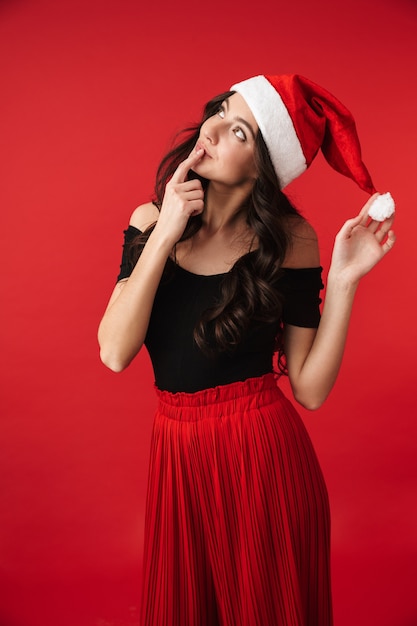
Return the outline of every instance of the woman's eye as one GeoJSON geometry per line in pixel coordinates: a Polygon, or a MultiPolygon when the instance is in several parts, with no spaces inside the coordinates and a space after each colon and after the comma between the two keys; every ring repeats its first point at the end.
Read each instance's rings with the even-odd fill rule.
{"type": "Polygon", "coordinates": [[[246,140],[246,136],[244,132],[241,128],[236,128],[234,131],[235,135],[241,140],[244,141],[246,140]]]}
{"type": "Polygon", "coordinates": [[[218,115],[223,119],[225,116],[225,112],[223,106],[221,106],[218,111],[218,115]]]}

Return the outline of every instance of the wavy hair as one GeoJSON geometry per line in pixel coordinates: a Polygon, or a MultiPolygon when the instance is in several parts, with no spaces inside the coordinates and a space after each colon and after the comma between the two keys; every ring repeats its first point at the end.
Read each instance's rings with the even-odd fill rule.
{"type": "MultiPolygon", "coordinates": [[[[193,333],[197,346],[207,354],[215,354],[221,352],[232,352],[241,342],[250,325],[254,322],[274,323],[282,314],[282,300],[277,286],[281,273],[281,267],[291,242],[290,217],[300,217],[299,213],[280,189],[278,180],[262,135],[258,132],[255,143],[255,161],[257,176],[250,195],[242,208],[246,214],[246,220],[258,243],[257,248],[239,258],[230,271],[224,275],[221,287],[221,298],[216,305],[204,312],[193,333]]],[[[210,117],[216,114],[224,101],[235,92],[229,91],[214,98],[206,104],[200,124],[187,128],[177,135],[175,145],[162,160],[157,171],[154,204],[160,209],[167,184],[180,163],[189,155],[198,140],[202,124],[210,117]]],[[[180,241],[192,238],[202,225],[202,219],[199,215],[190,218],[180,241]]],[[[155,223],[133,240],[132,245],[135,258],[139,255],[155,225],[155,223]]],[[[276,347],[280,372],[286,371],[281,337],[283,333],[278,333],[276,347]]],[[[190,170],[187,179],[198,178],[205,190],[209,181],[190,170]]]]}

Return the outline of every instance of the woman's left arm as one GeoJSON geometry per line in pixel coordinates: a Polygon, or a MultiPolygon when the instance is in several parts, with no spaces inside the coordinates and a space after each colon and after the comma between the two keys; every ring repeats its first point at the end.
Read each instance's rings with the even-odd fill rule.
{"type": "Polygon", "coordinates": [[[320,407],[330,392],[336,380],[342,360],[355,293],[360,280],[366,274],[377,264],[394,245],[395,237],[392,229],[393,217],[380,223],[369,219],[368,214],[371,204],[378,194],[374,194],[366,204],[358,216],[346,222],[336,237],[327,283],[326,295],[321,319],[318,330],[287,325],[284,332],[284,340],[289,376],[294,395],[297,401],[307,408],[313,410],[320,407]]]}

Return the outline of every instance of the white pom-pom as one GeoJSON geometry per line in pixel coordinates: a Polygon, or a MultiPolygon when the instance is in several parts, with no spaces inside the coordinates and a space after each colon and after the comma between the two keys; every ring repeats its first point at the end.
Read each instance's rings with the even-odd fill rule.
{"type": "Polygon", "coordinates": [[[373,201],[368,213],[368,214],[373,220],[382,222],[392,216],[395,211],[395,203],[390,193],[389,192],[380,195],[373,201]]]}

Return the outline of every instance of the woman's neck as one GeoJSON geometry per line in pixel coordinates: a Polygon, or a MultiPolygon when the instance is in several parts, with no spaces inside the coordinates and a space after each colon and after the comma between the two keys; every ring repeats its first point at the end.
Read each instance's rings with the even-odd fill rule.
{"type": "Polygon", "coordinates": [[[246,222],[242,208],[246,201],[251,190],[252,189],[221,186],[209,183],[205,193],[205,207],[202,216],[203,226],[206,232],[215,233],[224,230],[234,229],[242,222],[242,218],[246,222]]]}

